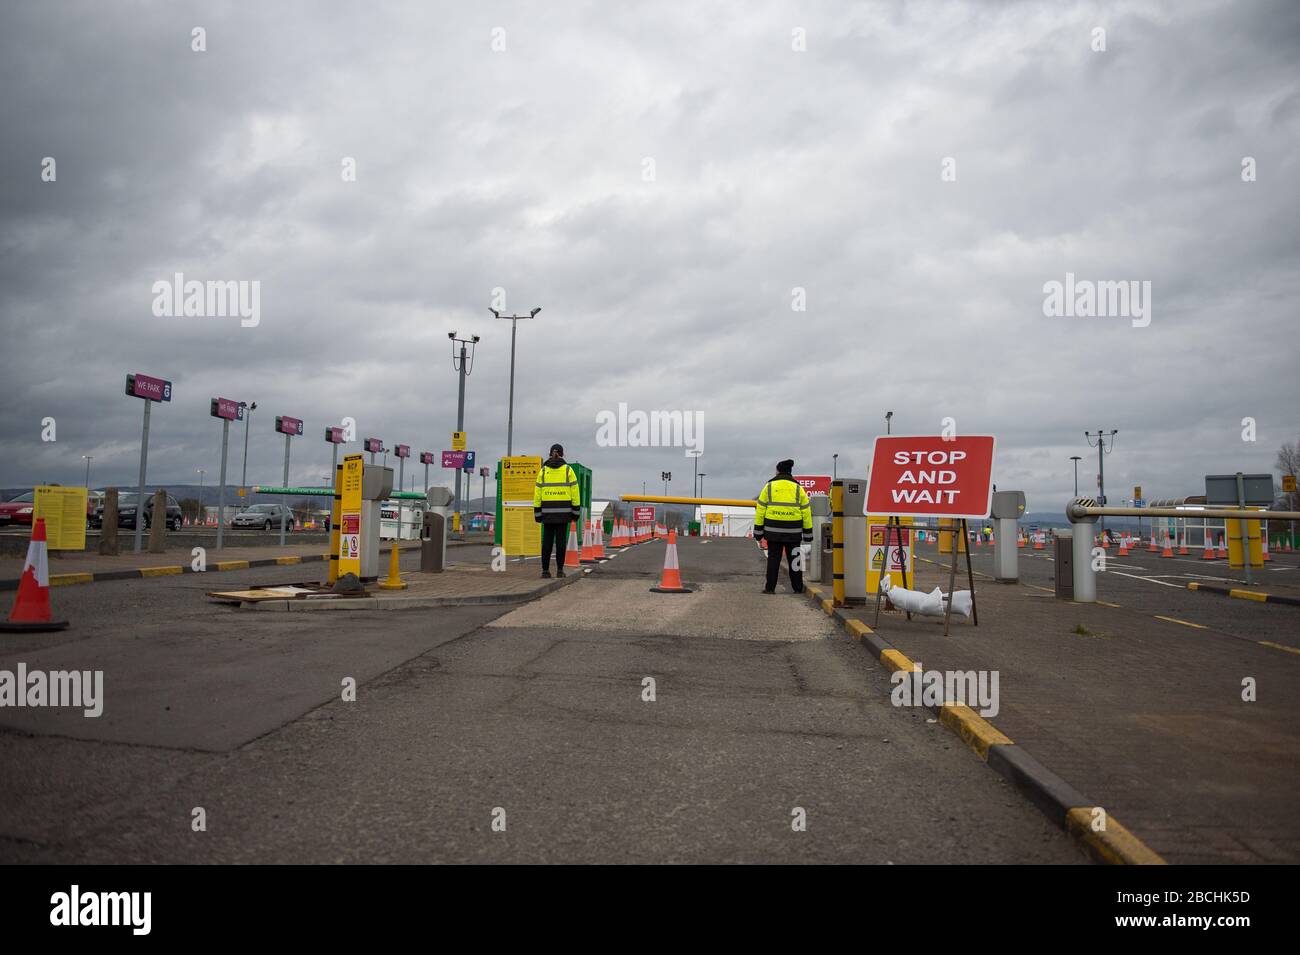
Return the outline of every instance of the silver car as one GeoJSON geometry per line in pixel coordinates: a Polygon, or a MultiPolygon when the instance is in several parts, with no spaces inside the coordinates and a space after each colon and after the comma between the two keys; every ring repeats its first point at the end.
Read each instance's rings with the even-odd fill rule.
{"type": "Polygon", "coordinates": [[[285,530],[293,531],[295,524],[295,520],[291,510],[286,504],[258,504],[250,507],[234,516],[231,522],[232,529],[243,528],[261,528],[265,530],[279,529],[283,515],[285,530]]]}

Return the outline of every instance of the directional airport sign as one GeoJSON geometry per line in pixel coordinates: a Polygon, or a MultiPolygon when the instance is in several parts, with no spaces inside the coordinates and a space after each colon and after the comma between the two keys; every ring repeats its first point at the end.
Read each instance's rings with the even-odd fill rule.
{"type": "Polygon", "coordinates": [[[288,416],[276,416],[275,421],[275,430],[286,435],[299,436],[304,433],[304,425],[303,420],[288,416]]]}
{"type": "Polygon", "coordinates": [[[402,444],[398,444],[395,448],[395,455],[399,458],[406,458],[410,456],[410,446],[402,444]]]}
{"type": "Polygon", "coordinates": [[[420,452],[419,459],[420,463],[428,465],[434,463],[434,456],[432,452],[420,452]]]}
{"type": "Polygon", "coordinates": [[[335,444],[340,444],[345,442],[345,429],[338,426],[327,426],[325,430],[325,440],[330,443],[335,444]]]}
{"type": "Polygon", "coordinates": [[[363,450],[370,453],[378,453],[382,451],[383,447],[383,443],[381,439],[375,438],[365,438],[363,450]]]}
{"type": "Polygon", "coordinates": [[[886,436],[876,437],[864,506],[864,514],[916,517],[986,518],[991,511],[993,463],[996,439],[992,436],[970,435],[950,438],[935,436],[886,436]]]}

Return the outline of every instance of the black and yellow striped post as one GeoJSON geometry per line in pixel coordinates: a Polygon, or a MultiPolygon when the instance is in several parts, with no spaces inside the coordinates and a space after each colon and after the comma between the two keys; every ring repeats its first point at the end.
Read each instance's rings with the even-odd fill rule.
{"type": "Polygon", "coordinates": [[[845,589],[843,489],[843,480],[833,480],[831,484],[832,546],[833,592],[833,606],[840,607],[845,606],[845,589]]]}

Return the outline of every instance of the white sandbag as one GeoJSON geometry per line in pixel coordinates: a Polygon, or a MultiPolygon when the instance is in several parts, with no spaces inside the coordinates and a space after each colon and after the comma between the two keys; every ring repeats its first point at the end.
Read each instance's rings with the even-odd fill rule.
{"type": "MultiPolygon", "coordinates": [[[[901,610],[922,615],[943,616],[946,611],[945,600],[941,589],[937,587],[929,593],[920,592],[893,586],[890,576],[886,575],[882,583],[882,588],[890,601],[895,607],[901,610]]],[[[970,591],[957,591],[952,610],[970,618],[972,607],[970,591]]]]}

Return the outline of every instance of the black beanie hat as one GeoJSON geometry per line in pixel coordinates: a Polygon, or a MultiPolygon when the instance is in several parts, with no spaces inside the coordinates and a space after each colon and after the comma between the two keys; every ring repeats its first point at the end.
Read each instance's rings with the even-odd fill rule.
{"type": "Polygon", "coordinates": [[[550,452],[560,457],[564,457],[564,450],[561,444],[556,443],[549,448],[550,452]]]}
{"type": "Polygon", "coordinates": [[[777,463],[777,472],[787,474],[791,474],[795,463],[792,459],[787,459],[777,463]]]}

